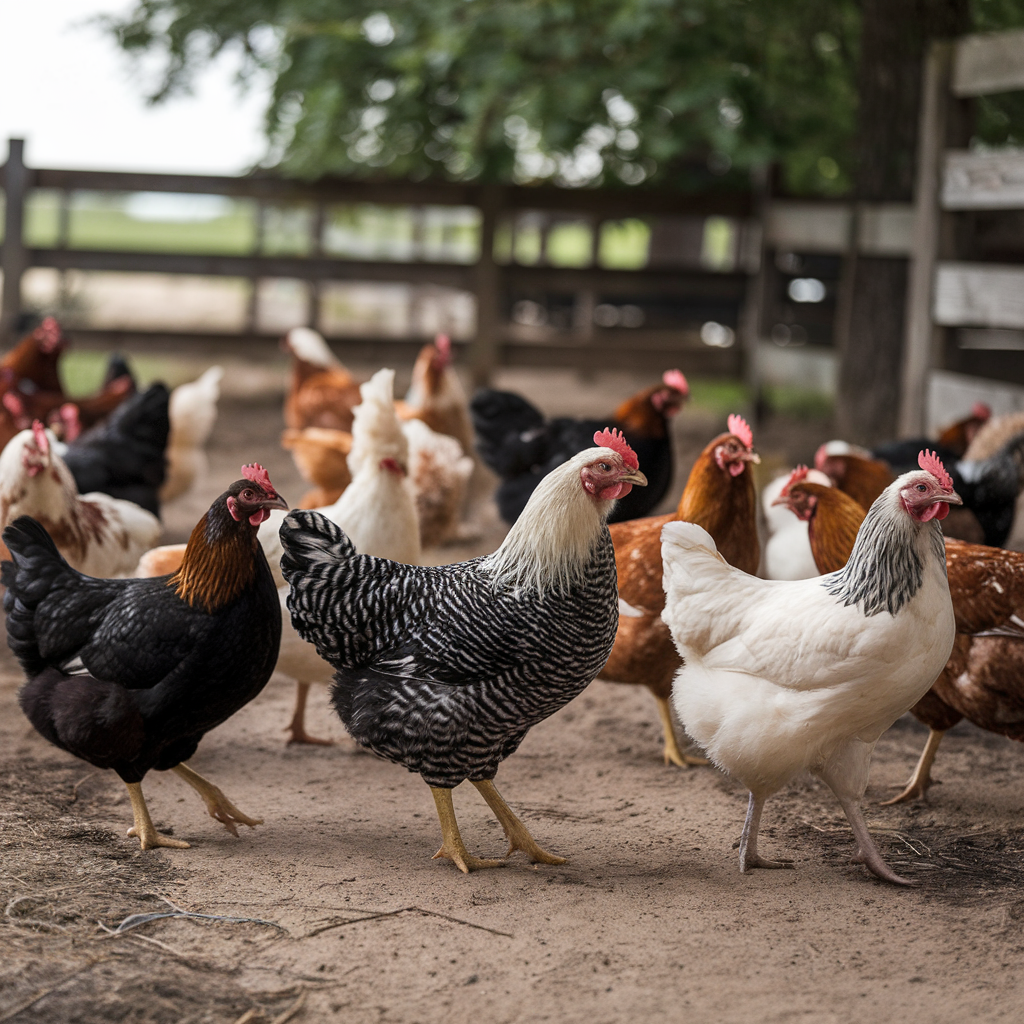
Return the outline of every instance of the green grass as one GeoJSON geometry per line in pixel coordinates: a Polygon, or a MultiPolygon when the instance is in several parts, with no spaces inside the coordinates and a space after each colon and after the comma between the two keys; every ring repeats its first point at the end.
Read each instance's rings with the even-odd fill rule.
{"type": "MultiPolygon", "coordinates": [[[[101,387],[109,356],[106,352],[68,350],[62,356],[60,362],[60,374],[65,392],[73,398],[95,393],[101,387]]],[[[172,388],[195,378],[196,374],[194,364],[183,360],[142,355],[133,355],[127,358],[139,384],[143,388],[156,381],[162,381],[172,388]]]]}
{"type": "Polygon", "coordinates": [[[765,399],[770,408],[775,412],[803,420],[828,418],[834,413],[834,400],[821,392],[789,385],[783,386],[765,385],[764,390],[765,399]]]}
{"type": "Polygon", "coordinates": [[[687,376],[690,387],[690,396],[689,405],[696,409],[712,412],[716,415],[725,415],[743,410],[749,402],[749,391],[746,385],[739,381],[717,378],[696,378],[687,376]]]}

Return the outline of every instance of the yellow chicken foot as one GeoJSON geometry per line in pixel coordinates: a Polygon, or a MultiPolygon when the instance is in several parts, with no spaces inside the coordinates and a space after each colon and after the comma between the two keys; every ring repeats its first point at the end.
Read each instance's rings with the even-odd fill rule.
{"type": "Polygon", "coordinates": [[[708,765],[710,762],[705,758],[685,754],[680,751],[677,741],[669,703],[667,699],[655,695],[657,706],[663,729],[664,739],[664,749],[663,753],[665,765],[674,764],[681,767],[708,765]]]}
{"type": "Polygon", "coordinates": [[[793,862],[788,860],[770,860],[760,857],[757,852],[757,844],[760,821],[765,798],[758,798],[751,792],[749,796],[748,809],[739,845],[740,868],[741,874],[755,868],[782,869],[793,869],[793,862]]]}
{"type": "Polygon", "coordinates": [[[477,858],[468,853],[463,843],[454,812],[451,789],[430,787],[433,795],[442,832],[443,841],[442,846],[432,859],[448,858],[464,873],[479,869],[504,866],[504,861],[477,858]]]}
{"type": "Polygon", "coordinates": [[[227,798],[221,790],[183,763],[176,766],[171,770],[182,778],[200,794],[206,804],[210,816],[221,822],[231,834],[237,837],[237,824],[243,824],[252,827],[263,823],[263,819],[252,819],[235,807],[227,798]]]}
{"type": "Polygon", "coordinates": [[[305,731],[305,713],[310,683],[297,681],[295,708],[291,722],[285,729],[291,734],[287,741],[289,745],[293,743],[317,745],[334,745],[334,740],[313,737],[305,731]]]}
{"type": "Polygon", "coordinates": [[[547,853],[540,847],[497,791],[492,780],[472,781],[502,826],[510,845],[506,858],[517,850],[525,852],[531,861],[555,865],[565,864],[567,859],[547,853]]]}
{"type": "Polygon", "coordinates": [[[126,783],[133,812],[134,826],[127,830],[127,835],[139,838],[141,849],[145,850],[161,847],[180,849],[190,848],[190,844],[184,841],[171,838],[158,833],[150,816],[140,783],[126,783]]]}
{"type": "Polygon", "coordinates": [[[849,821],[858,845],[853,861],[857,863],[863,863],[876,877],[894,884],[906,886],[917,886],[916,882],[898,875],[888,866],[870,835],[860,807],[856,800],[841,796],[837,793],[838,798],[849,821]]]}
{"type": "Polygon", "coordinates": [[[931,773],[931,768],[945,731],[931,729],[928,739],[913,773],[904,790],[897,796],[887,801],[882,802],[880,806],[887,806],[924,797],[932,784],[931,773]]]}

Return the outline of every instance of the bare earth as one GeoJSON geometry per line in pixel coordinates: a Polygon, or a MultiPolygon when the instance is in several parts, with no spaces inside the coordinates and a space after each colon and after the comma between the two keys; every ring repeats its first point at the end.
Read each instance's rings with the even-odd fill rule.
{"type": "MultiPolygon", "coordinates": [[[[795,870],[739,874],[735,849],[747,800],[741,787],[709,767],[682,771],[661,765],[657,714],[647,691],[600,683],[532,733],[499,773],[498,786],[544,847],[570,858],[565,867],[532,866],[516,857],[504,868],[462,876],[447,862],[430,860],[441,839],[429,791],[419,778],[354,747],[318,689],[311,698],[310,731],[337,739],[333,748],[285,747],[283,733],[292,701],[292,683],[276,676],[257,700],[205,739],[192,764],[265,825],[234,838],[208,816],[199,798],[175,776],[152,772],[144,784],[157,825],[192,844],[191,850],[145,852],[123,834],[132,819],[123,784],[49,746],[32,731],[16,706],[19,670],[5,648],[0,657],[0,906],[0,1021],[49,1022],[439,1022],[588,1021],[806,1022],[1019,1020],[1024,999],[1024,842],[1020,826],[1024,747],[961,724],[947,736],[938,758],[930,804],[877,807],[908,775],[925,737],[924,728],[905,718],[879,742],[867,802],[867,818],[892,866],[921,883],[914,891],[891,888],[849,863],[853,838],[833,797],[819,783],[802,779],[767,805],[763,852],[795,858],[795,870]],[[130,914],[173,913],[172,906],[194,913],[259,921],[159,918],[110,935],[130,914]]],[[[265,461],[278,488],[294,502],[302,489],[286,455],[277,448],[280,403],[224,405],[201,493],[167,510],[168,539],[180,540],[245,459],[265,461]]],[[[467,846],[483,857],[504,853],[502,831],[471,786],[454,796],[467,846]]],[[[808,457],[825,426],[775,423],[761,433],[760,450],[782,460],[808,457]]],[[[684,471],[716,423],[686,413],[678,424],[684,471]]],[[[608,408],[632,383],[612,378],[589,382],[587,412],[608,408]]],[[[478,546],[439,552],[436,560],[454,560],[495,546],[502,529],[486,518],[478,546]]],[[[547,378],[546,407],[569,408],[565,380],[547,378]]],[[[506,380],[536,394],[540,384],[521,375],[506,380]]]]}

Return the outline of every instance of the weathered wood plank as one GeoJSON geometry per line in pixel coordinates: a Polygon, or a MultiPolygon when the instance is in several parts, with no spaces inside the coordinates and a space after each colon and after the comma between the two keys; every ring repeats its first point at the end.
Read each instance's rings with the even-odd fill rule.
{"type": "Polygon", "coordinates": [[[942,206],[948,210],[1006,209],[1024,208],[1024,150],[1007,150],[985,153],[975,153],[967,151],[948,151],[945,156],[942,192],[942,206]]]}
{"type": "Polygon", "coordinates": [[[959,326],[1018,329],[1024,328],[1024,266],[991,265],[957,262],[939,263],[935,277],[934,306],[935,323],[946,326],[959,326]]]}
{"type": "Polygon", "coordinates": [[[1002,32],[967,35],[956,42],[952,81],[952,90],[955,95],[963,97],[984,95],[997,92],[1024,89],[1024,30],[1013,30],[1002,32]]]}

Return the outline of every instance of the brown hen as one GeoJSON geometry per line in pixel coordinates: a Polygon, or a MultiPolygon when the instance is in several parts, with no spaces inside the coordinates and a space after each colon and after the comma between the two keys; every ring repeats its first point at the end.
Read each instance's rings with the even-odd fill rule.
{"type": "Polygon", "coordinates": [[[751,430],[739,416],[729,417],[729,432],[719,435],[706,446],[692,468],[676,513],[611,524],[609,528],[614,543],[620,598],[639,614],[621,613],[614,648],[599,678],[605,681],[647,686],[656,700],[663,729],[665,762],[683,766],[707,762],[683,754],[678,747],[669,708],[672,680],[681,663],[667,626],[660,618],[666,599],[662,585],[661,531],[664,524],[675,519],[696,523],[709,532],[723,557],[732,565],[753,575],[761,558],[756,527],[756,498],[753,478],[746,464],[761,461],[752,448],[751,430]]]}
{"type": "Polygon", "coordinates": [[[308,328],[293,328],[283,339],[282,346],[293,355],[290,389],[285,402],[284,414],[287,427],[298,429],[315,426],[347,431],[352,431],[352,408],[361,401],[358,382],[333,354],[320,334],[308,328]]]}

